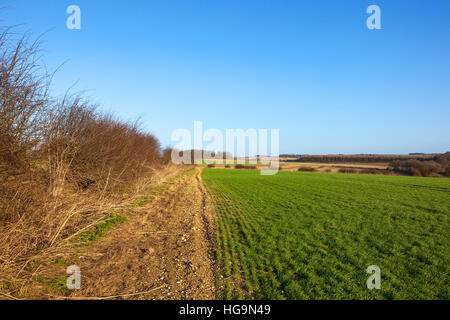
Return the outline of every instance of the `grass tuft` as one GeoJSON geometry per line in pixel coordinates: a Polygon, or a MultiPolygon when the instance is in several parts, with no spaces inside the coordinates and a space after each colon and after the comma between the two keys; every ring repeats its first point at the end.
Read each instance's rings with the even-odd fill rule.
{"type": "Polygon", "coordinates": [[[80,237],[84,246],[88,246],[106,234],[108,230],[112,228],[119,223],[123,223],[127,218],[123,215],[119,215],[114,213],[106,216],[105,221],[95,226],[94,230],[81,234],[80,237]]]}

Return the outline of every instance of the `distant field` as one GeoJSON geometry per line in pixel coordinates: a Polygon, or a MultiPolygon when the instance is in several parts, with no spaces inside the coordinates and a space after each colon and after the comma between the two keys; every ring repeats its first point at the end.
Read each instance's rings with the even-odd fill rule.
{"type": "Polygon", "coordinates": [[[415,159],[426,160],[430,160],[437,154],[417,154],[413,155],[303,155],[298,157],[295,161],[302,162],[312,162],[335,163],[343,162],[352,163],[368,163],[372,162],[387,163],[398,160],[408,160],[415,159]]]}
{"type": "Polygon", "coordinates": [[[385,170],[388,168],[389,163],[329,163],[309,162],[311,163],[305,162],[280,162],[280,166],[283,170],[296,171],[302,167],[306,167],[315,168],[319,172],[330,172],[337,173],[340,168],[352,168],[356,170],[372,169],[385,170]]]}
{"type": "Polygon", "coordinates": [[[391,176],[354,175],[315,173],[281,172],[273,176],[261,176],[257,170],[243,170],[203,169],[203,179],[216,205],[218,250],[216,260],[221,269],[216,279],[219,292],[224,298],[269,299],[448,299],[450,287],[448,280],[450,256],[448,243],[450,238],[449,218],[450,208],[450,179],[391,176]],[[381,269],[381,290],[368,290],[366,286],[366,268],[370,265],[378,265],[381,269]]]}

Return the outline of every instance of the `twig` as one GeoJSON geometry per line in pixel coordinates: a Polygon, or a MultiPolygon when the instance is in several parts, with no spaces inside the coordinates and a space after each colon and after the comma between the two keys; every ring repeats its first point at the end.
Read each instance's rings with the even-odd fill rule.
{"type": "Polygon", "coordinates": [[[17,298],[8,294],[0,292],[0,295],[2,295],[8,298],[15,300],[22,300],[24,299],[17,298]]]}
{"type": "Polygon", "coordinates": [[[99,219],[88,225],[79,230],[61,241],[66,241],[72,238],[78,234],[82,232],[90,227],[94,226],[98,224],[104,220],[105,216],[106,215],[104,215],[99,218],[99,219]]]}
{"type": "MultiPolygon", "coordinates": [[[[101,217],[88,225],[80,229],[74,233],[67,237],[61,240],[61,242],[66,241],[72,238],[85,230],[89,228],[97,225],[102,222],[105,219],[106,215],[102,215],[101,217]]],[[[113,206],[113,208],[120,209],[120,208],[124,208],[128,209],[128,207],[126,206],[113,206]]]]}
{"type": "Polygon", "coordinates": [[[55,298],[56,298],[72,300],[105,300],[117,298],[121,298],[135,296],[144,294],[149,293],[153,291],[155,291],[164,287],[166,285],[162,285],[162,286],[157,287],[147,291],[140,292],[127,294],[110,296],[102,297],[68,297],[60,296],[48,295],[55,298]]]}
{"type": "Polygon", "coordinates": [[[50,247],[53,246],[53,245],[57,238],[59,234],[62,230],[68,221],[73,215],[77,213],[77,211],[74,212],[74,211],[76,208],[76,206],[73,206],[68,215],[66,219],[63,223],[59,228],[55,234],[50,244],[50,247]]]}

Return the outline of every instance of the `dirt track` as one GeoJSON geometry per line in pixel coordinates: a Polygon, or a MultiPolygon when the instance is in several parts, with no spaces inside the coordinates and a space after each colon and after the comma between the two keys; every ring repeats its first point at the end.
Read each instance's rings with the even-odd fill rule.
{"type": "Polygon", "coordinates": [[[194,174],[183,175],[163,193],[152,201],[138,213],[133,214],[127,221],[108,232],[107,236],[97,241],[83,251],[76,261],[81,270],[82,288],[71,293],[71,298],[82,297],[107,297],[116,296],[120,299],[215,299],[213,254],[214,246],[212,211],[201,181],[201,171],[197,169],[194,174]]]}

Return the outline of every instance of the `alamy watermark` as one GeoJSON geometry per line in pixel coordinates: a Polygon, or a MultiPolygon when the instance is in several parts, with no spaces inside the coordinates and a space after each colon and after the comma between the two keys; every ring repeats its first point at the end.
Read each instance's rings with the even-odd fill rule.
{"type": "MultiPolygon", "coordinates": [[[[369,30],[381,30],[381,8],[377,5],[369,5],[366,10],[366,13],[371,15],[366,19],[366,25],[369,30]]],[[[81,8],[77,5],[71,5],[66,8],[66,13],[70,15],[66,21],[66,25],[69,30],[81,30],[81,8]]]]}
{"type": "Polygon", "coordinates": [[[367,8],[366,13],[371,15],[366,19],[366,25],[369,30],[375,30],[373,29],[380,30],[381,28],[381,10],[379,6],[377,5],[371,5],[367,8]]]}
{"type": "Polygon", "coordinates": [[[268,129],[248,129],[244,131],[243,129],[225,129],[225,136],[221,130],[212,128],[203,132],[203,121],[194,121],[193,136],[190,130],[184,129],[178,129],[174,130],[171,136],[171,140],[176,143],[171,155],[172,162],[175,164],[197,164],[205,162],[220,164],[246,164],[270,165],[261,169],[261,175],[273,175],[277,173],[279,168],[279,129],[270,129],[270,136],[268,129]],[[194,152],[182,152],[187,150],[194,152]]]}
{"type": "Polygon", "coordinates": [[[367,288],[370,290],[377,289],[381,289],[381,271],[379,267],[375,265],[372,265],[367,268],[366,273],[371,274],[367,280],[366,285],[367,283],[367,288]]]}
{"type": "Polygon", "coordinates": [[[71,5],[66,9],[66,13],[70,15],[67,19],[66,21],[66,25],[69,30],[80,30],[81,28],[81,10],[79,6],[75,5],[71,5]]]}
{"type": "Polygon", "coordinates": [[[66,273],[71,275],[67,278],[66,285],[69,290],[80,290],[81,288],[81,272],[80,267],[76,266],[77,265],[73,265],[68,267],[67,266],[66,273]]]}

